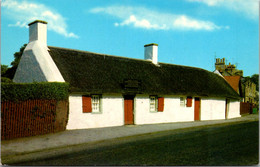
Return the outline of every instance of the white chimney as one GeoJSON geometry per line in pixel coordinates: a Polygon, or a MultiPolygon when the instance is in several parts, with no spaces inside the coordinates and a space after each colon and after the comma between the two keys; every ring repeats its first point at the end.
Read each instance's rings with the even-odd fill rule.
{"type": "Polygon", "coordinates": [[[47,22],[39,20],[36,20],[28,24],[29,28],[29,42],[32,42],[37,40],[43,44],[47,46],[47,22]]]}
{"type": "Polygon", "coordinates": [[[158,44],[152,43],[150,44],[144,45],[145,49],[145,52],[144,59],[149,60],[151,60],[153,64],[156,64],[157,66],[158,62],[158,44]]]}
{"type": "Polygon", "coordinates": [[[49,52],[48,53],[49,49],[47,45],[47,22],[39,20],[37,20],[32,22],[29,24],[29,42],[24,50],[20,61],[16,71],[15,74],[13,81],[19,83],[30,83],[35,81],[38,82],[65,82],[65,81],[58,68],[52,58],[49,52]]]}

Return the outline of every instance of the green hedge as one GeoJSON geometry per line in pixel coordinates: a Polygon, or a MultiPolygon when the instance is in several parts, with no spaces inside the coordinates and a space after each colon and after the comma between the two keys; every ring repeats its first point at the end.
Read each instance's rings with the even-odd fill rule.
{"type": "Polygon", "coordinates": [[[68,99],[69,91],[69,84],[67,83],[61,83],[55,82],[51,83],[45,82],[42,82],[38,83],[1,83],[1,101],[22,101],[32,99],[36,99],[57,100],[66,100],[68,99]]]}

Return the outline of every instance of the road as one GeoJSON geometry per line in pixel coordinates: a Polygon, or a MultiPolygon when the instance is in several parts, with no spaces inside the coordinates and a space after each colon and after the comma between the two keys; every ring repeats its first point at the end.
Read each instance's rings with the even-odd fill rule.
{"type": "Polygon", "coordinates": [[[148,136],[144,136],[143,139],[131,140],[130,142],[110,145],[93,149],[89,149],[74,153],[33,162],[26,162],[13,165],[64,165],[112,165],[168,165],[172,166],[189,165],[215,165],[213,166],[223,165],[227,166],[232,165],[255,165],[259,163],[259,124],[257,120],[253,122],[249,122],[227,125],[212,126],[200,128],[196,128],[180,131],[177,133],[173,131],[159,133],[148,136]]]}

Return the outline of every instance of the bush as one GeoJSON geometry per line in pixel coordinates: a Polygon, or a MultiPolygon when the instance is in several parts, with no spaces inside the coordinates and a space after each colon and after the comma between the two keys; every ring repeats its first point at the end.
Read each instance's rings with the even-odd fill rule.
{"type": "Polygon", "coordinates": [[[1,83],[12,83],[12,80],[9,78],[5,77],[1,77],[1,83]]]}
{"type": "Polygon", "coordinates": [[[68,99],[69,91],[69,84],[67,83],[62,83],[54,82],[50,83],[46,82],[41,82],[39,83],[2,83],[1,86],[1,101],[21,101],[33,99],[37,99],[56,100],[66,100],[68,99]]]}

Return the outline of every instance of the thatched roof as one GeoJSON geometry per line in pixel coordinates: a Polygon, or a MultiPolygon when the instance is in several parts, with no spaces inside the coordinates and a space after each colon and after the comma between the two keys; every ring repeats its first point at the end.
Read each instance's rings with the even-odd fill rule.
{"type": "Polygon", "coordinates": [[[97,94],[110,93],[120,93],[124,94],[135,93],[155,95],[175,95],[198,96],[220,97],[239,98],[238,94],[231,87],[223,78],[212,72],[197,68],[177,65],[161,63],[158,66],[147,60],[140,60],[115,56],[106,55],[83,51],[54,47],[49,46],[50,54],[57,66],[66,82],[70,83],[71,91],[75,93],[84,93],[89,94],[93,93],[97,94]]]}

